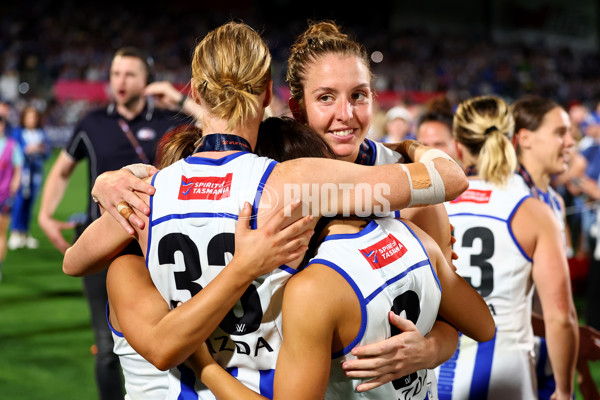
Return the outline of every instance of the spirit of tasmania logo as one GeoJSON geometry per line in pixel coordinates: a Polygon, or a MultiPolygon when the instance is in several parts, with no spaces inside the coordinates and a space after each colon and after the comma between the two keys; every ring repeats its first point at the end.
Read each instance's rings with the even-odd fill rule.
{"type": "Polygon", "coordinates": [[[492,191],[490,190],[483,190],[469,189],[464,192],[457,198],[451,201],[451,203],[467,202],[484,204],[485,203],[489,203],[492,191]]]}
{"type": "Polygon", "coordinates": [[[386,238],[364,249],[361,249],[360,252],[370,264],[373,269],[379,269],[401,258],[407,251],[406,247],[390,233],[386,238]]]}
{"type": "Polygon", "coordinates": [[[183,200],[196,200],[200,199],[217,200],[229,197],[231,188],[232,178],[233,173],[229,173],[224,177],[195,177],[187,178],[184,176],[181,177],[181,181],[178,199],[183,200]]]}

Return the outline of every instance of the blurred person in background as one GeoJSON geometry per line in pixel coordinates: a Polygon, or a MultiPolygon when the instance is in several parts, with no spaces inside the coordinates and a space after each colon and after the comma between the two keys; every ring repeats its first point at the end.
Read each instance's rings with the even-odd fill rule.
{"type": "Polygon", "coordinates": [[[496,323],[496,336],[489,342],[478,344],[463,336],[454,357],[439,368],[438,390],[441,399],[538,399],[533,354],[535,343],[532,322],[534,284],[544,311],[545,335],[548,339],[548,350],[557,384],[550,394],[553,399],[570,399],[574,392],[573,382],[578,341],[577,315],[573,301],[562,231],[551,210],[532,194],[516,173],[517,157],[511,141],[515,124],[509,105],[497,96],[483,96],[469,99],[459,105],[454,117],[453,133],[458,145],[458,154],[469,179],[469,189],[456,200],[445,203],[457,238],[454,247],[459,256],[456,262],[457,272],[478,290],[488,304],[496,323]]]}
{"type": "Polygon", "coordinates": [[[443,96],[431,99],[426,104],[423,112],[418,119],[416,133],[416,139],[420,142],[430,147],[439,149],[450,155],[453,159],[458,161],[458,157],[456,149],[456,143],[452,133],[452,126],[453,112],[449,100],[443,96]]]}
{"type": "Polygon", "coordinates": [[[16,112],[13,107],[11,103],[5,99],[0,99],[0,114],[3,118],[5,126],[4,129],[4,133],[7,137],[11,137],[13,128],[11,121],[14,121],[13,118],[16,112]]]}
{"type": "Polygon", "coordinates": [[[21,177],[21,183],[13,205],[10,236],[7,247],[11,250],[24,247],[33,249],[38,247],[38,241],[30,235],[30,225],[33,207],[42,184],[45,160],[50,156],[51,146],[46,133],[42,128],[41,114],[34,106],[28,106],[21,112],[21,126],[13,129],[13,136],[20,145],[25,157],[21,177]]]}
{"type": "Polygon", "coordinates": [[[4,116],[0,114],[0,282],[2,279],[2,264],[6,256],[7,242],[6,238],[9,225],[12,205],[16,194],[19,188],[23,163],[23,155],[19,145],[16,140],[6,135],[5,131],[6,125],[6,121],[4,116]]]}
{"type": "MultiPolygon", "coordinates": [[[[141,50],[133,47],[123,47],[114,54],[110,70],[110,84],[113,100],[108,106],[91,111],[77,123],[72,136],[52,166],[43,189],[38,221],[40,226],[55,247],[63,254],[70,245],[63,236],[62,230],[74,228],[74,224],[56,220],[53,216],[63,197],[73,171],[80,161],[87,160],[89,179],[88,194],[98,175],[106,171],[118,169],[126,165],[139,162],[153,164],[157,143],[168,130],[183,124],[193,124],[194,119],[188,116],[198,117],[199,107],[167,82],[153,82],[153,60],[141,50]]],[[[113,339],[106,321],[106,271],[83,278],[84,292],[89,304],[97,354],[95,360],[96,379],[100,400],[122,399],[124,395],[119,358],[113,353],[113,339]]],[[[85,227],[100,216],[100,209],[90,196],[87,209],[85,223],[76,227],[76,238],[85,227]]],[[[142,254],[137,244],[125,250],[133,254],[142,254]]]]}
{"type": "MultiPolygon", "coordinates": [[[[538,96],[526,95],[516,100],[511,106],[515,120],[515,136],[513,140],[516,147],[519,165],[518,172],[522,179],[522,185],[536,197],[548,205],[553,212],[563,232],[563,247],[568,245],[564,200],[552,186],[552,178],[567,171],[572,158],[575,141],[572,135],[572,124],[570,116],[562,106],[550,99],[538,96]]],[[[540,305],[536,294],[534,294],[534,332],[536,336],[535,350],[538,385],[538,395],[540,399],[550,399],[558,384],[551,363],[542,324],[545,310],[540,305]],[[535,321],[536,315],[541,317],[535,321]]],[[[598,392],[593,383],[589,372],[588,361],[599,359],[600,353],[598,332],[588,318],[588,326],[579,327],[580,343],[577,362],[578,378],[582,393],[598,396],[598,392]]],[[[596,278],[592,264],[588,274],[588,296],[585,301],[590,305],[597,304],[597,285],[593,286],[596,278]]],[[[591,310],[598,307],[592,306],[587,308],[586,319],[591,310]]]]}
{"type": "Polygon", "coordinates": [[[400,106],[394,106],[388,110],[386,114],[385,135],[379,140],[384,143],[398,143],[408,139],[415,139],[415,135],[411,132],[413,120],[412,114],[406,107],[400,106]]]}

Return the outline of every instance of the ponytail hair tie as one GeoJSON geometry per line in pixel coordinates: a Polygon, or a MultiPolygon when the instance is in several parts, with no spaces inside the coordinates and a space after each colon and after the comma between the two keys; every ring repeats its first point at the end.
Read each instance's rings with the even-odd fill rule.
{"type": "Polygon", "coordinates": [[[498,128],[496,126],[492,126],[488,128],[484,131],[484,136],[487,137],[490,133],[494,131],[498,131],[498,128]]]}

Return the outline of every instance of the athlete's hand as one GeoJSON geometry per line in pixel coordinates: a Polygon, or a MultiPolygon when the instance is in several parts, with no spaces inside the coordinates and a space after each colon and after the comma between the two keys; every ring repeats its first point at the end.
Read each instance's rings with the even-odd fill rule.
{"type": "MultiPolygon", "coordinates": [[[[135,232],[132,226],[134,225],[141,229],[144,229],[144,222],[134,213],[130,213],[128,219],[124,218],[119,212],[117,206],[120,202],[124,202],[137,209],[145,215],[149,215],[150,209],[145,200],[140,197],[140,193],[150,195],[154,195],[155,189],[152,185],[137,177],[129,169],[121,169],[121,170],[105,172],[96,178],[92,191],[92,197],[107,211],[118,221],[128,234],[133,235],[135,232]]],[[[157,169],[148,165],[148,172],[151,173],[157,169]]]]}
{"type": "Polygon", "coordinates": [[[270,272],[281,265],[289,263],[303,256],[308,247],[310,238],[314,232],[312,228],[314,218],[311,214],[294,222],[294,211],[300,206],[301,202],[292,202],[270,218],[268,222],[259,228],[254,230],[249,228],[249,224],[252,218],[252,208],[249,203],[245,203],[239,215],[235,233],[235,257],[239,257],[246,261],[246,265],[253,265],[253,274],[257,277],[270,272]]]}
{"type": "Polygon", "coordinates": [[[356,346],[351,353],[358,359],[345,361],[342,365],[348,377],[357,378],[370,378],[372,379],[357,386],[356,390],[362,392],[376,388],[393,380],[398,379],[419,370],[431,367],[429,348],[426,338],[422,335],[411,321],[400,317],[390,311],[389,316],[390,322],[399,329],[402,333],[380,342],[362,346],[356,346]]]}

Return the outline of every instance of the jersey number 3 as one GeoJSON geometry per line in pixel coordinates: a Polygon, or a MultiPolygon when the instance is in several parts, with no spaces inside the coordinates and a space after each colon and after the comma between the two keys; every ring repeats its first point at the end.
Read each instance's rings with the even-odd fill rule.
{"type": "Polygon", "coordinates": [[[476,286],[471,277],[465,276],[464,279],[476,290],[480,293],[482,297],[486,297],[492,293],[494,286],[493,265],[487,261],[494,255],[495,247],[494,235],[490,229],[483,227],[474,227],[465,231],[462,241],[462,248],[472,248],[477,238],[480,242],[481,246],[481,252],[477,254],[471,254],[470,259],[470,265],[481,269],[481,274],[480,285],[476,286]]]}

